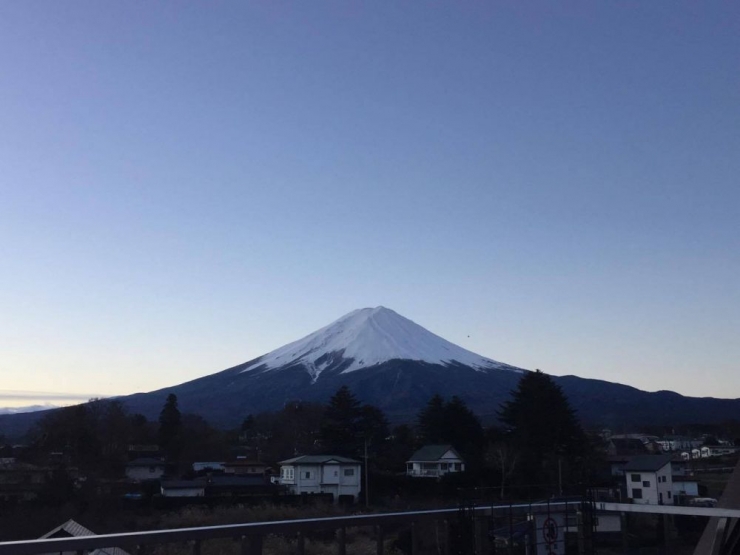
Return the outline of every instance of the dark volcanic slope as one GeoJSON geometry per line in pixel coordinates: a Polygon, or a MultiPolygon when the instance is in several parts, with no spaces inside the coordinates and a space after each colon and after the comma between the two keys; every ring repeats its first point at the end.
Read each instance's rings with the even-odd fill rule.
{"type": "MultiPolygon", "coordinates": [[[[131,412],[140,412],[156,420],[167,395],[172,392],[177,395],[182,411],[199,414],[214,424],[225,427],[238,426],[248,414],[280,409],[289,401],[325,402],[341,385],[348,385],[359,399],[382,408],[393,422],[413,422],[417,413],[435,392],[447,397],[458,394],[487,423],[493,422],[501,403],[507,399],[521,377],[521,373],[499,370],[478,371],[462,365],[445,366],[404,360],[395,360],[364,370],[341,374],[341,367],[323,373],[316,383],[300,364],[277,370],[242,372],[251,362],[202,378],[165,389],[120,398],[131,412]]],[[[740,400],[684,397],[672,392],[647,393],[628,386],[602,381],[567,376],[556,378],[584,423],[620,429],[641,423],[674,424],[697,422],[707,423],[740,418],[740,400]]],[[[0,416],[0,433],[13,437],[27,430],[43,413],[0,416]]]]}

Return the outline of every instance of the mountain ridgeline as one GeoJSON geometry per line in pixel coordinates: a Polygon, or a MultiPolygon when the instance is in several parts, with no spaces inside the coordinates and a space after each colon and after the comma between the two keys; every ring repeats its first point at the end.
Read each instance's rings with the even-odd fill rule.
{"type": "MultiPolygon", "coordinates": [[[[316,332],[258,358],[217,373],[153,392],[136,394],[120,398],[130,411],[155,418],[169,393],[177,396],[182,411],[199,414],[214,425],[234,428],[249,414],[279,409],[290,401],[325,402],[343,385],[348,386],[361,401],[380,407],[393,422],[410,422],[433,394],[457,395],[486,422],[493,422],[502,404],[509,399],[525,370],[478,355],[451,343],[387,308],[378,307],[355,310],[316,332]]],[[[580,418],[586,425],[602,425],[617,429],[643,423],[660,424],[713,423],[740,418],[740,399],[693,398],[666,391],[649,393],[625,385],[573,376],[552,377],[562,389],[580,418]]],[[[0,434],[19,435],[44,413],[0,416],[0,434]]]]}

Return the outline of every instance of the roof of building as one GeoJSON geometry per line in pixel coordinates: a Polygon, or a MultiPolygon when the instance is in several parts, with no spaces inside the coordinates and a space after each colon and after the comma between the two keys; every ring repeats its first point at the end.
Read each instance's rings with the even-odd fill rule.
{"type": "Polygon", "coordinates": [[[161,487],[165,489],[199,489],[204,488],[206,484],[201,481],[191,480],[170,480],[166,481],[161,481],[161,487]]]}
{"type": "Polygon", "coordinates": [[[137,466],[165,466],[165,462],[163,460],[154,458],[138,458],[129,462],[126,466],[132,467],[137,466]]]}
{"type": "Polygon", "coordinates": [[[671,462],[671,455],[642,455],[633,457],[630,460],[624,467],[624,471],[641,471],[654,472],[659,470],[671,462]]]}
{"type": "MultiPolygon", "coordinates": [[[[40,539],[93,536],[97,534],[71,519],[40,537],[40,539]]],[[[105,548],[100,548],[90,551],[89,555],[129,555],[129,553],[118,547],[107,547],[105,548]]]]}
{"type": "Polygon", "coordinates": [[[31,464],[18,461],[14,459],[4,458],[6,459],[0,459],[0,471],[27,472],[44,472],[48,469],[41,467],[31,464]]]}
{"type": "Polygon", "coordinates": [[[645,453],[647,452],[644,442],[637,438],[624,438],[614,437],[609,440],[619,454],[630,454],[635,455],[645,453]]]}
{"type": "Polygon", "coordinates": [[[345,457],[329,455],[306,455],[304,456],[297,457],[278,462],[282,465],[292,465],[315,464],[323,464],[332,462],[342,464],[361,464],[360,461],[345,457]]]}
{"type": "Polygon", "coordinates": [[[256,466],[262,466],[264,467],[269,466],[265,463],[260,461],[241,459],[236,460],[223,463],[222,462],[223,466],[232,467],[238,467],[245,466],[243,467],[256,466]]]}
{"type": "Polygon", "coordinates": [[[219,476],[203,477],[196,480],[206,487],[222,487],[226,488],[231,487],[242,487],[263,486],[270,483],[261,475],[245,475],[241,476],[219,476]]]}
{"type": "Polygon", "coordinates": [[[456,450],[450,444],[445,444],[443,445],[427,445],[418,450],[410,457],[409,462],[414,461],[439,461],[448,451],[452,451],[461,461],[463,459],[456,450]]]}

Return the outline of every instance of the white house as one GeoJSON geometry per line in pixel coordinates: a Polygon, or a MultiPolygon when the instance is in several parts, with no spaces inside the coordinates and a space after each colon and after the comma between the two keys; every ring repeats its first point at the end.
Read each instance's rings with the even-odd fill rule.
{"type": "Polygon", "coordinates": [[[280,462],[281,469],[279,483],[287,487],[290,492],[295,494],[312,493],[332,493],[336,501],[341,496],[352,495],[356,501],[361,489],[361,462],[341,456],[317,455],[307,455],[286,460],[280,462]]]}
{"type": "Polygon", "coordinates": [[[414,477],[440,477],[446,474],[450,473],[465,472],[465,465],[464,461],[458,452],[450,445],[427,445],[415,452],[407,462],[407,475],[414,477]]]}
{"type": "Polygon", "coordinates": [[[646,455],[633,457],[624,467],[624,473],[626,482],[627,496],[634,504],[674,504],[671,459],[671,455],[646,455]]]}

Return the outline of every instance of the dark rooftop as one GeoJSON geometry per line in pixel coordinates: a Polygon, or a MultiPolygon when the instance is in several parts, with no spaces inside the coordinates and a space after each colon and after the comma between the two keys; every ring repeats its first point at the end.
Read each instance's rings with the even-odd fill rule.
{"type": "Polygon", "coordinates": [[[457,451],[450,444],[446,444],[442,445],[427,445],[416,451],[409,459],[409,461],[439,461],[443,455],[449,451],[452,451],[458,458],[462,459],[457,451]]]}
{"type": "Polygon", "coordinates": [[[624,472],[633,471],[639,471],[656,472],[671,462],[671,455],[642,455],[633,457],[630,460],[624,467],[624,472]]]}

